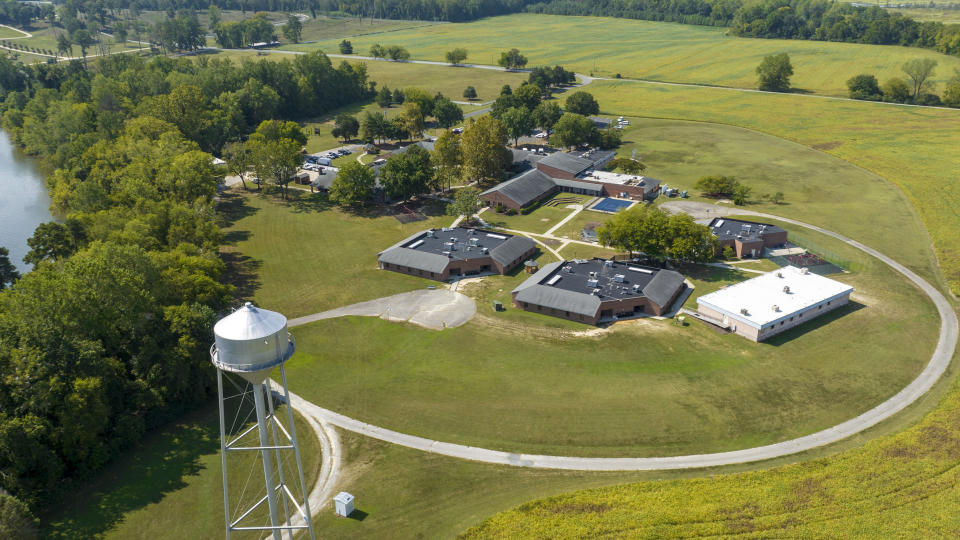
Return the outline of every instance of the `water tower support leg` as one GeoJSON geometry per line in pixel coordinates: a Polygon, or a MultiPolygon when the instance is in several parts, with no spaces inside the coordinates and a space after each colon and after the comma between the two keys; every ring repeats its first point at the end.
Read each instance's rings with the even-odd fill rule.
{"type": "Polygon", "coordinates": [[[226,527],[225,536],[226,540],[230,539],[230,522],[228,480],[226,462],[226,442],[224,416],[224,410],[223,377],[221,369],[217,369],[218,397],[220,428],[221,459],[224,502],[225,526],[226,527]]]}
{"type": "MultiPolygon", "coordinates": [[[[255,406],[258,424],[258,431],[262,457],[263,466],[271,526],[276,527],[281,525],[278,515],[276,486],[274,481],[272,451],[266,448],[270,446],[269,435],[266,419],[264,399],[264,390],[269,391],[266,384],[259,383],[254,385],[255,406]]],[[[273,533],[274,540],[282,540],[280,530],[274,528],[273,533]]]]}
{"type": "Polygon", "coordinates": [[[306,485],[304,479],[303,470],[293,414],[293,408],[291,402],[285,374],[285,367],[282,363],[280,366],[281,378],[284,394],[284,401],[287,405],[287,410],[290,429],[290,435],[294,450],[301,492],[303,494],[304,502],[302,510],[308,529],[310,540],[315,540],[315,535],[312,523],[312,513],[309,504],[309,496],[306,490],[306,485]]]}

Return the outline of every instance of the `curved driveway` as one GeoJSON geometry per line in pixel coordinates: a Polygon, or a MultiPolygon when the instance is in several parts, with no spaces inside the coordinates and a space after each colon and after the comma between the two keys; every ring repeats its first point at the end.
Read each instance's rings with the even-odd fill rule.
{"type": "MultiPolygon", "coordinates": [[[[592,458],[520,454],[447,443],[401,433],[362,422],[306,402],[311,416],[322,418],[332,425],[381,440],[419,450],[460,458],[496,464],[556,469],[602,471],[625,470],[660,470],[710,467],[767,460],[812,449],[833,443],[865,430],[892,416],[910,405],[930,389],[947,368],[958,341],[958,324],[956,315],[947,299],[934,287],[909,269],[877,251],[854,240],[822,228],[795,220],[767,214],[737,210],[736,214],[747,214],[774,219],[811,229],[842,241],[879,259],[917,285],[935,304],[941,319],[938,343],[930,361],[918,377],[897,394],[874,408],[848,421],[804,437],[764,446],[721,453],[649,458],[592,458]]],[[[670,202],[668,208],[672,211],[703,211],[708,206],[715,212],[711,214],[732,213],[730,209],[697,203],[670,202]]],[[[299,398],[292,399],[300,404],[299,410],[306,405],[299,398]]]]}

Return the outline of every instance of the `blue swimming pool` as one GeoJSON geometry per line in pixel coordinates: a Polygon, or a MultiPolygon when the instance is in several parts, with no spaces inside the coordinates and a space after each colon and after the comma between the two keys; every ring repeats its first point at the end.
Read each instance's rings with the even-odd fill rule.
{"type": "Polygon", "coordinates": [[[628,207],[634,204],[632,201],[628,201],[609,198],[605,198],[592,207],[593,210],[615,213],[628,207]]]}

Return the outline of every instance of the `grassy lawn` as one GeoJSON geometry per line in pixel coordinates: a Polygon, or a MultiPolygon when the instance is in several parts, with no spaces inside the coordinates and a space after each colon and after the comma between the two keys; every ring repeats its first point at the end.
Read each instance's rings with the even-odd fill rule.
{"type": "Polygon", "coordinates": [[[552,235],[563,238],[564,237],[575,240],[580,240],[581,230],[589,224],[601,224],[614,215],[607,213],[589,210],[584,210],[567,222],[557,230],[552,235]]]}
{"type": "Polygon", "coordinates": [[[224,230],[225,242],[222,251],[234,270],[229,279],[239,285],[241,296],[292,318],[357,302],[424,287],[435,282],[392,272],[380,271],[377,267],[377,253],[417,231],[446,224],[450,221],[440,208],[432,210],[429,220],[404,224],[375,207],[359,213],[345,212],[330,205],[325,195],[291,191],[292,201],[284,202],[271,196],[257,196],[255,192],[245,193],[238,187],[227,195],[221,208],[228,222],[224,230]]]}
{"type": "MultiPolygon", "coordinates": [[[[540,323],[559,319],[525,313],[508,307],[504,314],[488,311],[492,299],[509,300],[509,290],[525,276],[502,278],[467,292],[478,297],[479,316],[461,328],[438,332],[366,318],[335,319],[297,328],[298,352],[290,367],[293,390],[326,407],[376,425],[446,441],[513,451],[583,455],[666,455],[735,449],[792,438],[832,425],[866,410],[900,390],[926,363],[936,332],[936,314],[911,286],[874,261],[863,272],[837,276],[856,287],[852,307],[765,344],[754,344],[734,335],[721,335],[698,322],[679,329],[667,321],[646,320],[618,324],[612,333],[590,338],[572,335],[567,322],[544,329],[540,323]]],[[[699,271],[684,269],[696,287],[695,296],[749,276],[732,271],[701,266],[699,271]]],[[[821,244],[853,258],[858,256],[824,238],[821,244]]]]}
{"type": "Polygon", "coordinates": [[[27,34],[25,32],[9,26],[2,26],[0,29],[0,39],[9,39],[26,38],[27,34]]]}
{"type": "MultiPolygon", "coordinates": [[[[960,172],[954,149],[960,142],[960,111],[896,107],[867,103],[816,99],[787,95],[757,95],[716,89],[667,87],[623,82],[599,82],[589,86],[606,114],[640,115],[731,124],[792,140],[801,145],[749,137],[751,144],[761,144],[768,152],[778,148],[787,153],[774,156],[774,166],[760,170],[800,171],[795,164],[813,163],[816,152],[830,154],[865,170],[860,175],[842,161],[816,161],[832,167],[812,183],[794,175],[793,184],[777,184],[774,178],[755,176],[731,163],[722,168],[758,186],[760,192],[777,187],[787,194],[787,205],[749,207],[809,221],[865,242],[902,262],[938,284],[944,274],[955,291],[960,291],[960,217],[950,201],[960,200],[960,185],[953,180],[960,172]],[[927,231],[933,242],[943,275],[930,255],[927,231]],[[925,232],[914,214],[914,208],[926,227],[925,232]],[[843,182],[830,175],[842,172],[843,182]]],[[[671,184],[684,184],[681,164],[676,178],[654,161],[650,176],[662,175],[671,184]]],[[[740,156],[756,165],[767,157],[752,154],[750,147],[743,147],[740,156]]],[[[657,160],[657,143],[639,143],[652,145],[649,156],[657,160]]],[[[694,127],[710,134],[710,124],[698,124],[694,127]]],[[[686,169],[687,179],[695,176],[693,169],[686,169]]],[[[715,147],[722,148],[724,143],[717,141],[715,147]]]]}
{"type": "MultiPolygon", "coordinates": [[[[217,538],[224,535],[224,521],[218,416],[216,400],[200,409],[145,437],[141,444],[113,463],[92,482],[71,494],[70,500],[42,520],[45,538],[70,539],[104,538],[108,539],[217,538]]],[[[244,496],[247,501],[263,495],[262,472],[253,452],[231,454],[228,459],[232,492],[231,505],[237,504],[249,472],[254,469],[253,481],[244,496]]],[[[312,488],[320,467],[321,459],[319,443],[304,419],[294,416],[308,490],[312,488]]],[[[280,407],[277,411],[286,426],[286,411],[280,407]]],[[[240,533],[236,538],[254,538],[240,533]]],[[[285,467],[287,474],[296,470],[285,467]]],[[[297,494],[300,488],[290,487],[297,494]]]]}
{"type": "Polygon", "coordinates": [[[535,233],[544,233],[575,211],[566,207],[571,204],[583,204],[593,197],[567,193],[558,193],[557,195],[544,202],[531,213],[524,215],[519,213],[513,216],[502,214],[489,210],[483,214],[484,219],[492,226],[500,228],[519,230],[535,233]],[[562,202],[555,206],[549,204],[556,199],[575,199],[579,202],[562,202]]]}
{"type": "MultiPolygon", "coordinates": [[[[902,76],[901,67],[906,60],[913,58],[932,58],[940,62],[934,78],[940,91],[955,67],[960,67],[960,59],[918,48],[809,41],[738,38],[725,35],[727,29],[600,17],[572,17],[526,14],[517,14],[461,24],[447,24],[389,33],[389,38],[378,36],[359,37],[352,41],[356,51],[365,51],[375,42],[404,45],[415,59],[443,60],[444,53],[456,47],[464,47],[471,53],[467,62],[495,64],[501,50],[516,47],[529,58],[529,65],[559,64],[579,72],[609,77],[619,73],[624,77],[725,86],[756,88],[755,69],[764,56],[784,52],[790,55],[795,74],[791,81],[796,88],[816,93],[847,96],[846,80],[858,73],[873,73],[881,80],[902,76]],[[572,36],[568,39],[544,39],[544,36],[572,36]]],[[[337,40],[326,40],[316,44],[327,52],[336,52],[337,40]]]]}
{"type": "Polygon", "coordinates": [[[466,533],[464,538],[563,537],[707,537],[732,536],[756,538],[936,538],[954,536],[960,525],[955,509],[959,495],[960,471],[956,466],[960,451],[960,390],[955,380],[939,408],[905,431],[869,442],[862,447],[837,455],[762,471],[690,479],[649,482],[588,490],[528,502],[492,517],[466,533]]]}
{"type": "Polygon", "coordinates": [[[574,243],[569,243],[558,252],[566,259],[574,259],[578,258],[587,259],[595,257],[605,258],[609,258],[618,253],[617,251],[597,246],[590,246],[574,243]]]}
{"type": "MultiPolygon", "coordinates": [[[[527,81],[528,76],[524,73],[509,73],[484,69],[435,65],[413,64],[400,62],[347,60],[352,64],[366,63],[369,78],[378,82],[378,88],[387,85],[390,89],[414,87],[424,88],[433,94],[439,92],[450,99],[457,101],[465,101],[462,95],[466,86],[474,86],[478,94],[477,103],[496,99],[502,87],[508,84],[513,88],[517,88],[527,81]]],[[[467,106],[464,110],[469,111],[474,109],[467,106]]],[[[339,63],[339,59],[333,58],[334,63],[339,63]]]]}

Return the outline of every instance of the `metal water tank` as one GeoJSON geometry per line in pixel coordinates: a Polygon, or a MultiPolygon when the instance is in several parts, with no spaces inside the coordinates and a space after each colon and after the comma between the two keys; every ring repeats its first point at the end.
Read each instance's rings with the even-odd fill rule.
{"type": "Polygon", "coordinates": [[[222,370],[239,374],[251,382],[258,383],[263,381],[272,369],[292,356],[295,346],[292,336],[287,332],[287,318],[279,313],[255,307],[248,301],[239,309],[217,322],[214,328],[215,343],[211,351],[211,357],[214,364],[222,370]]]}

